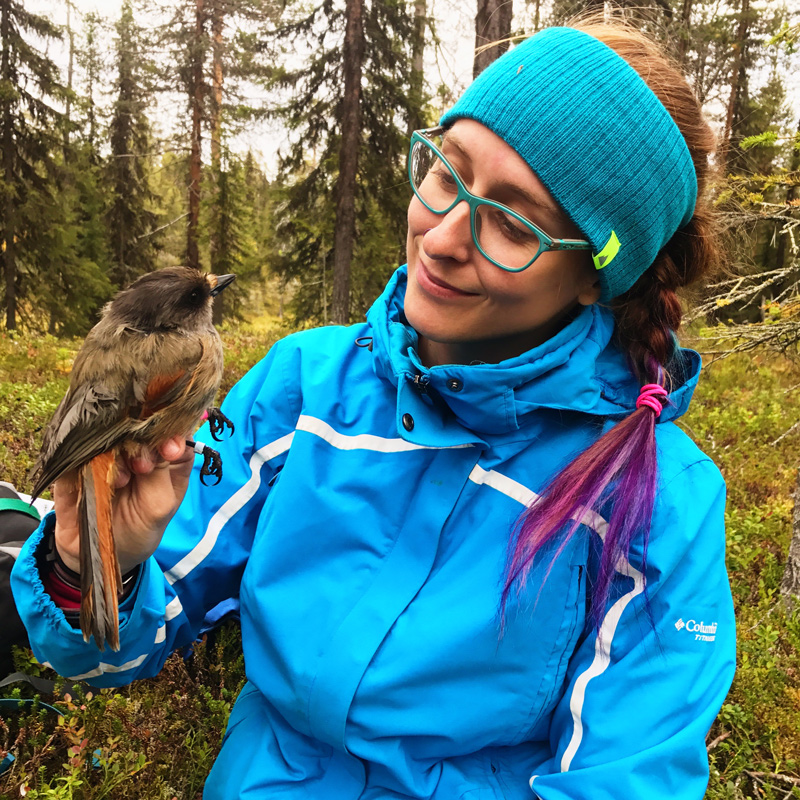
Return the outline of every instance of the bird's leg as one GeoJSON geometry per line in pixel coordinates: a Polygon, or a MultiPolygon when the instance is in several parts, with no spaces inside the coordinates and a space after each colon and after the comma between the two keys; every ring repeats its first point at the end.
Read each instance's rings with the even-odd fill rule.
{"type": "Polygon", "coordinates": [[[201,482],[205,485],[208,485],[205,479],[209,475],[213,476],[217,479],[213,485],[217,485],[221,480],[222,476],[222,460],[220,454],[215,450],[200,442],[196,442],[192,440],[186,440],[186,444],[194,450],[194,452],[203,456],[203,464],[201,468],[200,475],[201,482]]]}
{"type": "Polygon", "coordinates": [[[211,434],[215,441],[221,441],[221,435],[224,431],[226,426],[230,428],[231,436],[235,430],[234,425],[230,419],[222,413],[220,409],[216,408],[211,408],[207,410],[208,418],[208,422],[211,434]]]}

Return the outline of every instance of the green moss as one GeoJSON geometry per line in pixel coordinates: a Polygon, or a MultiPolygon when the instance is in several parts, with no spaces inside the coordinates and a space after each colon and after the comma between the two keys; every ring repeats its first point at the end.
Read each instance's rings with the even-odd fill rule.
{"type": "Polygon", "coordinates": [[[709,736],[709,741],[728,734],[711,752],[711,779],[706,797],[710,800],[753,798],[800,798],[800,788],[778,778],[755,777],[748,773],[775,773],[800,778],[800,612],[789,616],[778,592],[791,536],[793,498],[800,448],[800,430],[781,438],[800,417],[800,370],[794,363],[778,357],[745,355],[720,360],[706,368],[684,427],[721,468],[728,485],[727,530],[727,561],[736,609],[738,649],[737,674],[729,696],[709,736]]]}
{"type": "MultiPolygon", "coordinates": [[[[21,788],[26,786],[28,798],[95,800],[102,798],[141,800],[199,799],[203,784],[217,754],[232,705],[245,680],[238,625],[228,625],[216,632],[213,643],[200,642],[187,662],[178,653],[171,656],[157,678],[140,681],[117,690],[99,690],[69,698],[59,691],[55,703],[64,715],[59,716],[40,708],[5,715],[5,722],[0,721],[0,754],[11,749],[17,757],[13,767],[0,778],[0,797],[19,797],[21,788]]],[[[15,689],[16,695],[25,696],[26,690],[15,689]]]]}

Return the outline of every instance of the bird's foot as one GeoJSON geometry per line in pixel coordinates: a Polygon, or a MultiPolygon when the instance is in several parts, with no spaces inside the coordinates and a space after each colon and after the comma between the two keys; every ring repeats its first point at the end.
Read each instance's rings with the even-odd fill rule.
{"type": "Polygon", "coordinates": [[[193,448],[194,452],[203,456],[203,464],[200,471],[200,480],[205,485],[209,485],[206,480],[206,476],[212,476],[216,479],[213,485],[217,485],[221,481],[222,475],[222,460],[220,454],[215,450],[200,442],[195,442],[191,440],[187,440],[187,445],[193,448]]]}
{"type": "Polygon", "coordinates": [[[221,434],[223,434],[226,426],[230,428],[230,435],[234,433],[235,429],[234,425],[230,419],[222,413],[220,409],[216,408],[211,408],[207,410],[208,418],[208,422],[211,434],[215,441],[221,441],[221,434]]]}

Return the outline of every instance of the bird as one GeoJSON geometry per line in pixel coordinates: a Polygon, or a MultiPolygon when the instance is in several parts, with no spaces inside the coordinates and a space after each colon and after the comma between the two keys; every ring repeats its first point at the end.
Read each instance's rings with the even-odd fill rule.
{"type": "MultiPolygon", "coordinates": [[[[118,597],[123,584],[112,531],[112,504],[118,456],[134,457],[175,436],[185,436],[196,429],[206,415],[215,441],[232,423],[212,405],[223,373],[223,347],[212,321],[213,298],[234,280],[235,275],[213,275],[186,266],[166,267],[141,276],[104,306],[99,322],[89,332],[74,360],[68,390],[44,431],[42,447],[32,472],[34,498],[61,476],[70,476],[77,485],[81,599],[80,628],[87,643],[92,636],[101,652],[107,642],[113,651],[119,649],[118,597]]],[[[219,482],[223,470],[218,452],[198,444],[194,449],[204,457],[200,480],[212,475],[219,482]]]]}

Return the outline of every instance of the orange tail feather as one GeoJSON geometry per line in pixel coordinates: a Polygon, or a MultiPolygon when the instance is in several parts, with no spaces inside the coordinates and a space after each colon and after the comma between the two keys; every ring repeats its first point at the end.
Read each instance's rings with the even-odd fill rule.
{"type": "Polygon", "coordinates": [[[79,479],[79,513],[81,568],[81,590],[82,594],[80,624],[86,642],[93,633],[98,648],[103,651],[106,639],[113,650],[119,650],[118,596],[121,586],[121,575],[115,547],[111,522],[112,510],[111,506],[116,468],[116,458],[113,450],[97,456],[81,468],[79,479]]]}

